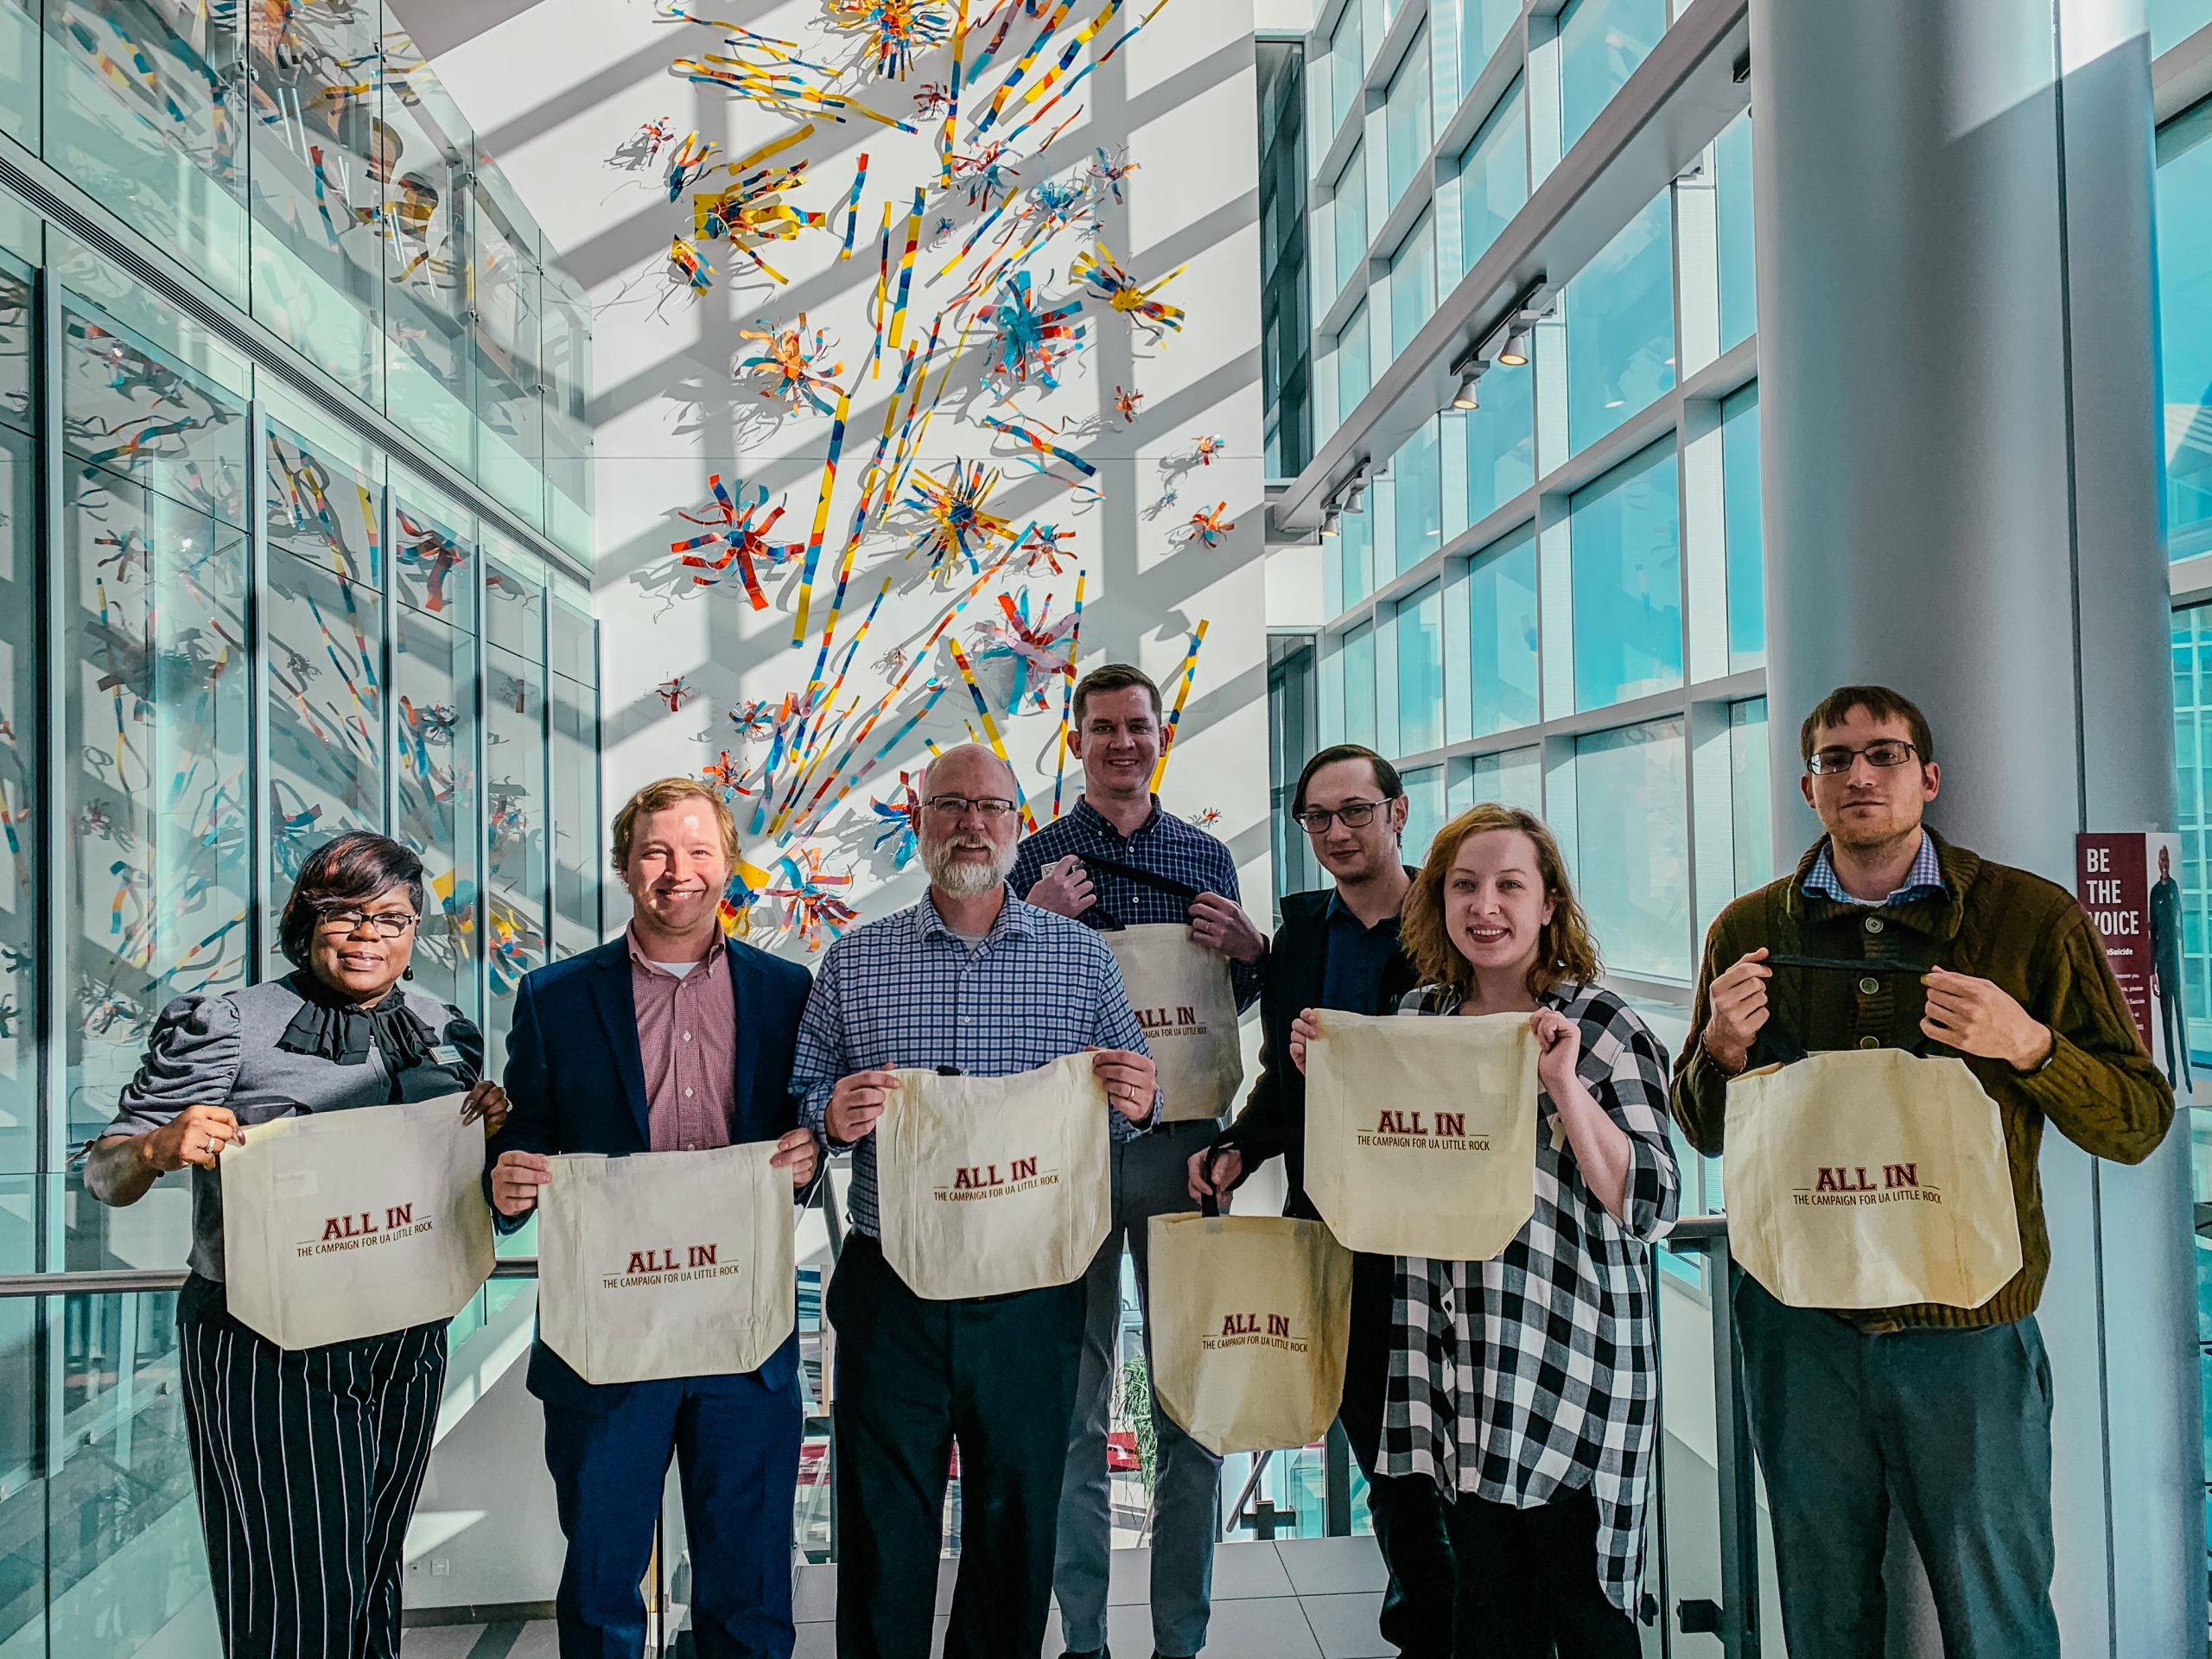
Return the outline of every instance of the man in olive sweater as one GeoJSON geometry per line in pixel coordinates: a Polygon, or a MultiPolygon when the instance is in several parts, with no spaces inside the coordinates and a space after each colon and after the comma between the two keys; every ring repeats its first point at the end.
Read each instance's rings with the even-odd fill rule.
{"type": "Polygon", "coordinates": [[[2156,1148],[2172,1120],[2173,1096],[2141,1045],[2093,923],[2063,888],[1946,842],[1921,823],[1941,784],[1927,721],[1910,701],[1885,687],[1847,686],[1829,695],[1802,724],[1803,793],[1828,832],[1791,874],[1731,904],[1711,930],[1672,1100],[1687,1139],[1707,1155],[1722,1154],[1728,1080],[1748,1068],[1808,1052],[1937,1043],[1959,1054],[1999,1107],[2022,1245],[2023,1269],[1980,1308],[1925,1305],[1844,1313],[1788,1307],[1740,1274],[1733,1303],[1753,1436],[1770,1495],[1785,1636],[1793,1659],[1858,1659],[1883,1650],[1885,1610],[1881,1569],[1890,1506],[1898,1506],[1928,1569],[1947,1659],[2055,1659],[2050,1370],[2034,1316],[2051,1259],[2037,1164],[2045,1121],[2091,1155],[2139,1163],[2156,1148]]]}

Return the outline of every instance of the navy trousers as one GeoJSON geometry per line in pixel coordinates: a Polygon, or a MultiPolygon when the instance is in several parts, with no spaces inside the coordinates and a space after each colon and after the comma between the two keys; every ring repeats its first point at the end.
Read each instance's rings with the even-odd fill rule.
{"type": "Polygon", "coordinates": [[[556,1603],[561,1659],[640,1659],[645,1642],[645,1612],[639,1586],[650,1562],[654,1528],[671,1455],[679,1471],[692,1569],[694,1643],[700,1659],[789,1659],[795,1640],[791,1607],[792,1516],[803,1422],[797,1377],[771,1389],[749,1373],[631,1384],[614,1408],[596,1412],[546,1404],[546,1455],[568,1548],[556,1603]]]}

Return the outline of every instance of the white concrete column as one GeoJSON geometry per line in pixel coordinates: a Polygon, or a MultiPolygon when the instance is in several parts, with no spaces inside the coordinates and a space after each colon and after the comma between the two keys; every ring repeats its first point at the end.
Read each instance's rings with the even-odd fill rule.
{"type": "MultiPolygon", "coordinates": [[[[1960,842],[2070,887],[2075,830],[2171,829],[2175,812],[2155,378],[2151,81],[2139,0],[1751,0],[1764,507],[1777,860],[1808,844],[1816,828],[1798,797],[1797,722],[1827,689],[1853,680],[1894,684],[1927,709],[1947,775],[1933,821],[1960,842]]],[[[2056,1374],[2056,1598],[2067,1653],[2161,1659],[2202,1646],[2205,1618],[2204,1521],[2185,1124],[2142,1169],[2095,1164],[2052,1135],[2043,1165],[2056,1261],[2041,1313],[2056,1374]]]]}

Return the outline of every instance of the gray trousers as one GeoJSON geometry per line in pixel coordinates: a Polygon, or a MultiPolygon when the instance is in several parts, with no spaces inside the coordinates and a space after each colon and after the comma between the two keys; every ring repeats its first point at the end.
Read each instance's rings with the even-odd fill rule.
{"type": "MultiPolygon", "coordinates": [[[[1113,1221],[1109,1235],[1086,1275],[1086,1325],[1060,1505],[1053,1588],[1060,1607],[1065,1648],[1083,1653],[1106,1644],[1111,1539],[1110,1489],[1106,1452],[1112,1396],[1120,1365],[1120,1262],[1125,1236],[1146,1317],[1145,1351],[1150,1370],[1147,1220],[1154,1215],[1194,1212],[1187,1191],[1187,1159],[1212,1142],[1218,1125],[1209,1121],[1168,1125],[1112,1148],[1113,1221]]],[[[1218,1459],[1192,1440],[1160,1410],[1155,1399],[1152,1415],[1155,1434],[1150,1590],[1155,1648],[1163,1656],[1195,1656],[1204,1645],[1210,1612],[1211,1566],[1218,1528],[1218,1459]]]]}
{"type": "Polygon", "coordinates": [[[1751,1430],[1770,1500],[1784,1630],[1790,1659],[1864,1659],[1884,1653],[1887,1605],[1882,1569],[1892,1505],[1909,1530],[1927,1571],[1946,1659],[2057,1659],[2060,1641],[2050,1592],[2056,1563],[2051,1509],[2050,1371],[2035,1319],[1978,1330],[1920,1330],[1869,1336],[1832,1313],[1787,1307],[1741,1274],[1733,1299],[1751,1430]]]}

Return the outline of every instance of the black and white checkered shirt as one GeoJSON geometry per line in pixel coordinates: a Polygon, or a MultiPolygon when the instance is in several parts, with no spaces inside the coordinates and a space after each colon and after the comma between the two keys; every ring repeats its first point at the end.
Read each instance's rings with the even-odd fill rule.
{"type": "MultiPolygon", "coordinates": [[[[1580,1025],[1580,1078],[1632,1143],[1625,1225],[1614,1221],[1581,1177],[1553,1103],[1541,1098],[1533,1218],[1498,1259],[1478,1263],[1400,1258],[1395,1305],[1395,1326],[1380,1465],[1387,1475],[1428,1474],[1444,1490],[1522,1509],[1544,1503],[1560,1491],[1587,1487],[1599,1511],[1597,1569],[1611,1603],[1635,1618],[1643,1558],[1646,1486],[1656,1420],[1657,1362],[1650,1245],[1670,1229],[1677,1214],[1679,1175],[1668,1131],[1668,1058],[1662,1046],[1617,996],[1598,988],[1561,984],[1541,1001],[1580,1025]]],[[[1450,1014],[1459,1001],[1446,988],[1426,986],[1406,997],[1401,1014],[1450,1014]]]]}
{"type": "MultiPolygon", "coordinates": [[[[1007,1077],[1094,1047],[1149,1052],[1111,952],[1094,933],[1071,920],[1020,901],[1009,893],[988,934],[974,949],[945,925],[931,897],[844,934],[826,952],[797,1034],[791,1087],[802,1096],[802,1120],[833,1152],[848,1150],[827,1134],[826,1114],[836,1082],[848,1074],[873,1069],[950,1067],[975,1077],[1007,1077]]],[[[871,1236],[880,1234],[874,1132],[855,1145],[849,1199],[853,1227],[871,1236]]],[[[1109,1127],[1117,1141],[1141,1134],[1142,1127],[1112,1111],[1109,1127]]]]}
{"type": "MultiPolygon", "coordinates": [[[[1084,859],[1096,902],[1077,919],[1095,929],[1187,921],[1190,899],[1138,880],[1110,865],[1128,866],[1241,904],[1236,865],[1230,849],[1220,839],[1160,809],[1155,796],[1150,817],[1126,837],[1084,797],[1067,814],[1046,823],[1022,842],[1008,882],[1016,894],[1027,894],[1042,877],[1046,866],[1071,853],[1084,859]]],[[[1257,999],[1262,981],[1259,965],[1231,962],[1232,988],[1240,1012],[1257,999]]]]}

